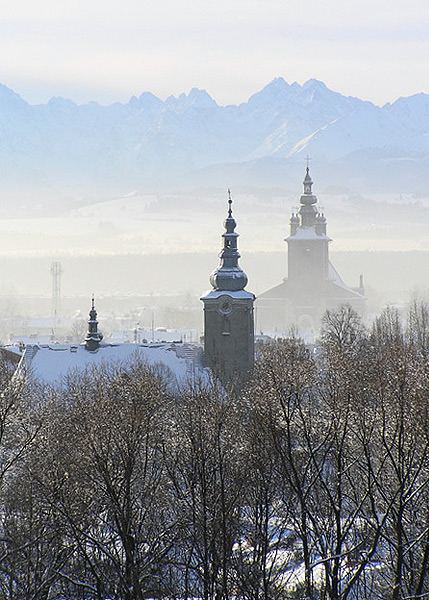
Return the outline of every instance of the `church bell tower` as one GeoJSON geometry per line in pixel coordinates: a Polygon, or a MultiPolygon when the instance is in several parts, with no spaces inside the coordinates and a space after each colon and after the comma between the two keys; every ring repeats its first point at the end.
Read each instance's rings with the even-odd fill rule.
{"type": "Polygon", "coordinates": [[[328,247],[331,240],[326,233],[326,218],[317,208],[317,197],[313,194],[312,187],[313,183],[307,166],[306,174],[303,183],[303,193],[300,198],[300,208],[298,213],[293,213],[290,222],[290,234],[286,239],[288,246],[288,277],[292,295],[297,299],[302,297],[323,296],[325,292],[325,283],[329,275],[329,262],[328,247]]]}
{"type": "Polygon", "coordinates": [[[98,349],[103,338],[102,333],[98,330],[98,326],[97,313],[95,307],[94,297],[92,297],[92,302],[91,309],[89,313],[88,325],[88,329],[85,340],[85,346],[86,350],[93,352],[98,349]]]}
{"type": "Polygon", "coordinates": [[[232,200],[228,189],[228,214],[224,224],[225,231],[222,235],[223,241],[223,247],[219,255],[220,263],[210,276],[211,290],[201,297],[204,304],[204,364],[209,367],[226,382],[235,382],[245,379],[253,367],[254,357],[254,324],[253,305],[255,298],[254,294],[244,290],[248,280],[246,275],[238,264],[240,256],[237,246],[238,235],[235,231],[236,222],[232,214],[232,200]]]}

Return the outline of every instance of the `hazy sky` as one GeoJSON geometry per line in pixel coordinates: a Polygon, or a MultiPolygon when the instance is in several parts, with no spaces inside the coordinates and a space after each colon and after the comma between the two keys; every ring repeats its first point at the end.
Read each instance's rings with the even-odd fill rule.
{"type": "Polygon", "coordinates": [[[206,89],[219,104],[238,103],[245,100],[275,77],[282,76],[289,82],[303,82],[310,78],[321,79],[332,89],[380,104],[421,91],[429,92],[429,3],[424,0],[226,0],[58,0],[3,0],[0,10],[0,82],[12,88],[30,103],[45,102],[54,95],[71,98],[79,103],[94,100],[104,104],[127,99],[149,89],[161,98],[189,91],[192,86],[206,89]]]}

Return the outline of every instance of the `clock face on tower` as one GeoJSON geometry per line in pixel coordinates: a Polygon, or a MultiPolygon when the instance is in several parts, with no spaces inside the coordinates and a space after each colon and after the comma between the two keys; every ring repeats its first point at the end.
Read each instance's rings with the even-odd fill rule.
{"type": "Polygon", "coordinates": [[[218,310],[221,314],[226,315],[230,314],[232,311],[232,303],[231,299],[227,296],[221,296],[219,299],[219,305],[218,310]]]}

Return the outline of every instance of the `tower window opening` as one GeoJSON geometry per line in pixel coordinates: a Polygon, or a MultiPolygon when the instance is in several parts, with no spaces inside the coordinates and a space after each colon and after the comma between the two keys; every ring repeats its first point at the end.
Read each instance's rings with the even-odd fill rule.
{"type": "Polygon", "coordinates": [[[224,318],[223,320],[222,327],[222,335],[230,335],[230,322],[228,318],[224,318]]]}

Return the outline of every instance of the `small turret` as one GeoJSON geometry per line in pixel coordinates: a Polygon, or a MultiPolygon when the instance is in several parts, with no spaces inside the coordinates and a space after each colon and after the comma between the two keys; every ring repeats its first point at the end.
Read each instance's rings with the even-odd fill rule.
{"type": "Polygon", "coordinates": [[[94,298],[93,296],[91,309],[89,313],[88,328],[87,334],[85,340],[85,346],[86,350],[90,351],[94,351],[98,349],[101,341],[103,337],[102,333],[98,331],[97,313],[95,309],[94,298]]]}
{"type": "Polygon", "coordinates": [[[295,213],[292,213],[290,221],[290,235],[296,235],[300,222],[299,216],[295,213]]]}
{"type": "Polygon", "coordinates": [[[323,213],[318,213],[316,217],[315,230],[317,235],[326,235],[327,229],[326,222],[327,222],[326,218],[323,213]]]}

